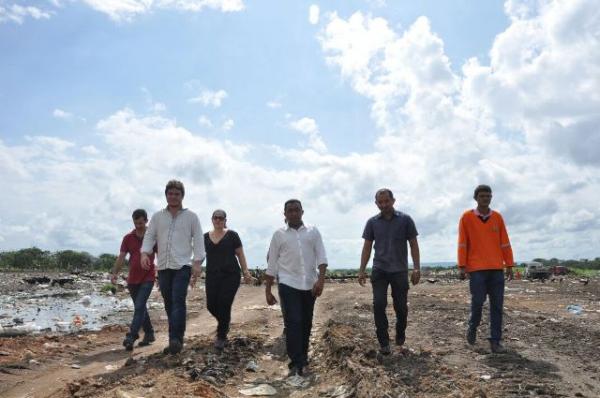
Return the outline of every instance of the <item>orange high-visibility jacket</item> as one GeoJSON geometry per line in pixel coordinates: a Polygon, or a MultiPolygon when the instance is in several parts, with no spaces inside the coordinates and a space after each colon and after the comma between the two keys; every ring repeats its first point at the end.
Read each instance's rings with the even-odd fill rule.
{"type": "Polygon", "coordinates": [[[458,264],[459,268],[465,268],[466,272],[501,269],[514,266],[513,255],[509,239],[503,219],[499,212],[493,211],[488,220],[484,222],[475,214],[473,210],[469,210],[464,212],[459,222],[458,251],[458,264]]]}

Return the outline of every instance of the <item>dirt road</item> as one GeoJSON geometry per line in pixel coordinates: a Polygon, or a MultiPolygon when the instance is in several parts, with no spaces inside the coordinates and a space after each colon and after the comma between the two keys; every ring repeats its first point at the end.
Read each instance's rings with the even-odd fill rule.
{"type": "MultiPolygon", "coordinates": [[[[120,345],[125,327],[115,327],[98,332],[64,336],[0,338],[0,397],[242,397],[240,391],[266,383],[275,390],[275,397],[569,397],[600,397],[600,287],[598,279],[584,285],[574,278],[561,283],[513,281],[506,284],[504,345],[510,349],[507,354],[490,354],[486,339],[488,332],[486,315],[475,347],[468,346],[464,340],[469,299],[467,282],[441,279],[435,283],[426,282],[412,288],[409,294],[410,310],[406,349],[402,352],[397,349],[388,357],[378,356],[371,311],[371,289],[352,283],[329,283],[316,307],[311,356],[311,376],[303,379],[288,379],[284,346],[281,338],[282,324],[280,311],[265,307],[263,287],[242,286],[235,303],[229,346],[220,355],[211,347],[216,324],[204,307],[203,290],[194,290],[189,299],[188,341],[183,352],[175,357],[160,353],[166,344],[164,314],[160,310],[152,311],[152,317],[158,325],[158,340],[153,346],[134,350],[133,354],[125,353],[120,345]],[[579,315],[567,311],[568,304],[579,304],[583,310],[579,315]]],[[[389,316],[394,320],[390,299],[389,316]]]]}

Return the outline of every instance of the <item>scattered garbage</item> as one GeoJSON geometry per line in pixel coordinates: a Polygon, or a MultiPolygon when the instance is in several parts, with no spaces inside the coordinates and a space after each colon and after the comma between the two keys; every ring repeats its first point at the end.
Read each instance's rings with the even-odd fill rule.
{"type": "Polygon", "coordinates": [[[78,364],[72,364],[71,367],[73,369],[79,369],[82,367],[78,364]]]}
{"type": "Polygon", "coordinates": [[[309,381],[308,379],[298,375],[295,375],[288,377],[285,382],[287,385],[296,388],[305,388],[309,385],[309,381]]]}
{"type": "Polygon", "coordinates": [[[572,314],[579,315],[580,315],[583,309],[580,305],[576,304],[571,304],[567,306],[567,311],[572,314]]]}
{"type": "Polygon", "coordinates": [[[487,381],[491,379],[491,375],[482,375],[479,377],[483,380],[487,381]]]}
{"type": "Polygon", "coordinates": [[[280,311],[281,309],[279,304],[275,304],[277,305],[268,306],[270,305],[253,305],[244,307],[244,310],[273,310],[280,311]]]}
{"type": "Polygon", "coordinates": [[[277,390],[269,384],[261,384],[256,386],[249,388],[239,390],[240,394],[248,396],[271,396],[277,394],[277,390]]]}
{"type": "Polygon", "coordinates": [[[245,368],[245,370],[252,372],[257,372],[259,368],[259,367],[256,361],[252,360],[248,362],[245,368]]]}

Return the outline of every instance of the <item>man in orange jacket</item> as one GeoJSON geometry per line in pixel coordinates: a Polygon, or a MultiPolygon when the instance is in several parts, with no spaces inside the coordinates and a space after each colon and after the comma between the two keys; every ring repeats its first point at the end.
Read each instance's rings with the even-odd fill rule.
{"type": "Polygon", "coordinates": [[[512,280],[514,263],[511,246],[502,216],[496,211],[489,208],[492,197],[492,189],[486,185],[479,185],[474,192],[474,198],[477,202],[477,207],[464,212],[459,222],[458,253],[458,263],[461,279],[468,277],[471,296],[471,311],[467,333],[467,342],[471,345],[475,344],[477,329],[481,321],[482,307],[488,295],[490,300],[490,342],[492,353],[505,352],[500,342],[502,335],[502,323],[504,288],[504,267],[508,278],[512,280]]]}

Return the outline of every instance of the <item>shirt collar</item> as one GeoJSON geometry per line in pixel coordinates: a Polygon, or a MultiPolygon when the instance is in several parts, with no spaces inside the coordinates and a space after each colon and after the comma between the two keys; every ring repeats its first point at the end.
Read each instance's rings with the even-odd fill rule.
{"type": "MultiPolygon", "coordinates": [[[[291,228],[286,222],[286,226],[284,227],[285,231],[287,231],[291,229],[295,229],[293,228],[291,228]]],[[[298,230],[305,229],[306,229],[306,227],[304,223],[298,228],[298,230]]]]}
{"type": "MultiPolygon", "coordinates": [[[[400,212],[396,210],[394,210],[393,215],[393,217],[398,217],[400,214],[400,212]]],[[[377,220],[378,219],[384,218],[383,217],[383,216],[381,212],[376,215],[377,220]]]]}
{"type": "Polygon", "coordinates": [[[474,208],[473,211],[475,215],[484,219],[491,217],[493,211],[490,207],[490,209],[489,213],[485,215],[479,212],[477,208],[474,208]]]}

